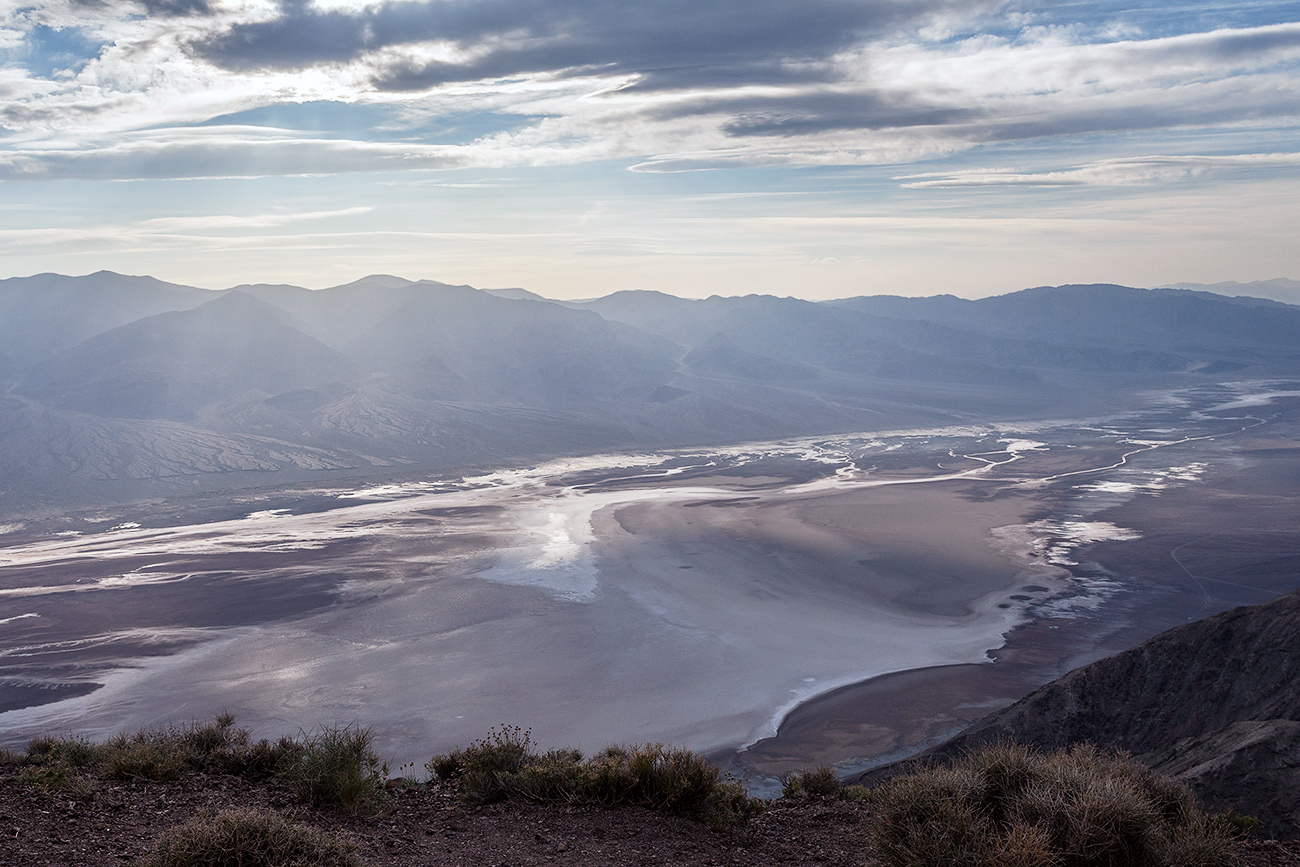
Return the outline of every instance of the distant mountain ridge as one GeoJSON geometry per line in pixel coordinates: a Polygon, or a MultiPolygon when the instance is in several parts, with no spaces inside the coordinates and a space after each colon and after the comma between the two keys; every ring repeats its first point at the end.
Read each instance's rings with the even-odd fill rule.
{"type": "Polygon", "coordinates": [[[42,274],[31,277],[0,280],[0,348],[16,363],[25,365],[113,328],[158,313],[189,309],[212,299],[211,291],[162,282],[150,277],[133,277],[102,271],[81,277],[67,277],[55,274],[42,274]]]}
{"type": "Polygon", "coordinates": [[[1255,299],[1268,299],[1282,303],[1295,304],[1300,303],[1300,281],[1286,278],[1272,278],[1274,279],[1244,282],[1229,281],[1206,284],[1185,282],[1170,284],[1171,288],[1201,291],[1226,296],[1243,296],[1255,299]]]}
{"type": "Polygon", "coordinates": [[[99,502],[199,488],[321,478],[323,474],[390,472],[397,466],[436,469],[608,449],[680,446],[860,430],[1075,414],[1146,389],[1173,387],[1220,378],[1286,377],[1300,373],[1300,307],[1186,290],[1148,290],[1108,285],[1044,287],[978,300],[878,296],[818,302],[758,295],[690,300],[655,292],[619,292],[586,302],[553,302],[522,289],[486,290],[379,274],[326,290],[258,283],[216,292],[104,271],[78,278],[49,274],[0,281],[0,513],[99,502]]]}
{"type": "Polygon", "coordinates": [[[253,389],[272,394],[350,378],[351,360],[288,324],[290,317],[280,309],[234,289],[193,308],[146,317],[101,333],[33,367],[19,391],[60,407],[108,417],[186,420],[205,406],[228,395],[253,389]]]}

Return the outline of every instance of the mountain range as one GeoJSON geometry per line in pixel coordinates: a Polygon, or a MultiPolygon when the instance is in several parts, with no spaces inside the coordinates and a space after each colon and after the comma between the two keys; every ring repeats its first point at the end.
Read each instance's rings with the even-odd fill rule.
{"type": "Polygon", "coordinates": [[[819,302],[759,295],[691,300],[653,291],[623,291],[590,301],[557,303],[523,290],[487,290],[379,275],[323,290],[264,283],[214,291],[106,272],[77,277],[50,274],[0,280],[0,514],[87,505],[187,491],[499,463],[598,450],[684,446],[812,434],[1080,414],[1121,405],[1137,392],[1215,379],[1292,376],[1300,370],[1300,306],[1186,289],[1142,289],[1109,285],[1042,287],[979,300],[877,296],[819,302]]]}

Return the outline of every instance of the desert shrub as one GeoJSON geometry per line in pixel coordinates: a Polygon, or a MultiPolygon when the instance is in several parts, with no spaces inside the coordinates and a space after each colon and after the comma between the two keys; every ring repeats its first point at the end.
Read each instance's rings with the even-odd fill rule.
{"type": "Polygon", "coordinates": [[[315,734],[301,733],[298,738],[252,741],[249,732],[234,725],[234,716],[223,712],[212,721],[172,725],[118,735],[99,745],[80,738],[39,737],[31,741],[22,762],[28,765],[27,778],[48,788],[65,788],[64,783],[94,778],[175,781],[195,772],[230,773],[256,781],[277,776],[303,800],[314,805],[334,805],[357,811],[380,800],[388,767],[371,749],[372,737],[369,730],[353,726],[323,728],[315,734]]]}
{"type": "Polygon", "coordinates": [[[502,726],[491,731],[487,737],[474,742],[468,747],[454,749],[451,753],[435,755],[426,765],[426,770],[443,780],[459,780],[468,774],[488,778],[493,775],[517,772],[534,758],[531,730],[524,730],[517,726],[502,726]]]}
{"type": "Polygon", "coordinates": [[[29,784],[49,791],[72,796],[82,796],[90,794],[94,787],[94,780],[84,772],[65,763],[59,762],[51,762],[43,764],[31,765],[24,768],[21,775],[23,780],[29,784]]]}
{"type": "Polygon", "coordinates": [[[279,776],[304,802],[317,806],[337,806],[356,811],[374,806],[381,798],[389,767],[372,750],[373,739],[370,729],[350,725],[321,727],[315,734],[302,733],[296,741],[283,740],[272,749],[278,749],[280,756],[276,761],[279,776]]]}
{"type": "Polygon", "coordinates": [[[1205,816],[1186,787],[1155,773],[1121,754],[1106,754],[1089,745],[1043,755],[1013,744],[982,749],[948,765],[928,767],[888,782],[873,791],[877,842],[887,863],[901,867],[941,864],[967,867],[1217,867],[1234,863],[1236,834],[1229,821],[1205,816]]]}
{"type": "Polygon", "coordinates": [[[811,770],[798,771],[782,779],[782,797],[791,798],[815,797],[820,798],[839,798],[845,796],[845,787],[830,767],[823,765],[811,770]]]}
{"type": "Polygon", "coordinates": [[[138,731],[133,734],[120,734],[99,745],[80,737],[59,738],[44,736],[33,739],[28,745],[26,762],[31,765],[49,768],[60,766],[86,770],[113,779],[141,778],[156,780],[174,780],[194,770],[224,770],[248,749],[248,732],[234,727],[234,718],[224,713],[209,723],[193,723],[138,731]]]}
{"type": "Polygon", "coordinates": [[[120,779],[176,780],[192,772],[230,773],[257,780],[273,775],[299,745],[290,738],[274,743],[264,740],[252,743],[249,731],[235,726],[233,716],[224,712],[209,722],[195,722],[140,730],[131,734],[120,734],[99,745],[79,737],[40,736],[29,742],[25,756],[19,758],[20,763],[43,769],[43,778],[55,778],[61,773],[58,768],[78,769],[86,775],[120,779]]]}
{"type": "Polygon", "coordinates": [[[1231,811],[1221,816],[1221,821],[1225,822],[1240,837],[1248,837],[1258,835],[1263,831],[1264,825],[1263,821],[1254,816],[1231,811]]]}
{"type": "Polygon", "coordinates": [[[87,795],[93,788],[93,773],[98,761],[99,748],[87,740],[76,737],[57,738],[49,736],[41,736],[30,741],[25,755],[11,754],[12,760],[6,763],[23,765],[22,778],[28,783],[50,791],[73,795],[87,795]]]}
{"type": "Polygon", "coordinates": [[[462,798],[479,803],[515,797],[540,803],[582,803],[612,806],[635,805],[682,815],[721,826],[732,826],[746,820],[758,810],[759,802],[749,797],[738,783],[723,778],[718,768],[691,751],[652,744],[608,748],[587,760],[576,750],[556,750],[540,754],[535,751],[530,732],[516,727],[501,727],[468,747],[433,757],[425,768],[442,780],[455,781],[462,798]]]}
{"type": "Polygon", "coordinates": [[[245,729],[235,727],[233,714],[223,712],[211,722],[203,723],[195,722],[176,727],[168,727],[167,734],[169,738],[176,741],[185,754],[188,762],[194,769],[225,771],[236,769],[241,765],[243,756],[249,749],[250,733],[245,729]]]}
{"type": "Polygon", "coordinates": [[[172,730],[142,730],[133,735],[119,734],[99,747],[97,765],[101,774],[110,779],[144,779],[160,781],[177,780],[191,770],[185,748],[179,740],[172,736],[172,730]]]}
{"type": "Polygon", "coordinates": [[[719,800],[728,798],[731,793],[718,768],[702,757],[688,750],[656,744],[646,744],[627,747],[609,747],[589,763],[592,772],[587,794],[587,800],[615,804],[626,803],[683,815],[707,816],[713,811],[719,800]]]}
{"type": "Polygon", "coordinates": [[[352,847],[339,839],[308,827],[291,823],[273,812],[242,810],[225,812],[197,819],[167,831],[150,851],[136,863],[141,867],[361,867],[352,847]]]}
{"type": "Polygon", "coordinates": [[[300,744],[292,738],[283,737],[273,743],[266,739],[251,743],[241,750],[226,757],[223,762],[222,770],[255,781],[265,779],[275,774],[288,764],[291,758],[297,755],[300,749],[300,744]]]}
{"type": "Polygon", "coordinates": [[[515,726],[502,726],[489,732],[488,736],[449,753],[434,756],[426,765],[426,769],[440,779],[457,782],[460,795],[466,800],[485,803],[516,797],[542,802],[567,802],[580,800],[587,773],[581,752],[569,750],[558,750],[539,755],[535,752],[530,730],[515,726]]]}
{"type": "Polygon", "coordinates": [[[98,747],[86,739],[79,737],[69,737],[57,738],[50,736],[40,736],[30,741],[27,748],[26,760],[27,764],[42,765],[62,764],[72,768],[84,768],[94,766],[98,760],[98,747]]]}

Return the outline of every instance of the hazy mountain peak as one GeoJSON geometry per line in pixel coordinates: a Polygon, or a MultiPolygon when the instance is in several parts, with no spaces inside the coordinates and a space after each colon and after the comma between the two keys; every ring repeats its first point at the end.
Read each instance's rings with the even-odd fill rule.
{"type": "Polygon", "coordinates": [[[552,300],[531,291],[520,288],[502,288],[498,289],[487,289],[479,290],[490,295],[511,300],[524,300],[548,302],[552,300]]]}
{"type": "Polygon", "coordinates": [[[392,275],[382,274],[377,274],[364,277],[354,281],[329,288],[334,289],[363,288],[395,289],[410,285],[416,282],[392,275]]]}
{"type": "Polygon", "coordinates": [[[284,310],[253,295],[238,289],[232,289],[221,293],[211,300],[186,313],[196,314],[202,311],[211,311],[227,316],[254,317],[279,322],[287,322],[288,316],[284,310]]]}
{"type": "Polygon", "coordinates": [[[1285,278],[1274,278],[1266,280],[1244,282],[1228,281],[1208,284],[1187,282],[1168,284],[1168,288],[1207,292],[1220,295],[1266,299],[1289,304],[1300,304],[1300,280],[1285,278]]]}
{"type": "Polygon", "coordinates": [[[97,335],[37,366],[23,384],[23,393],[51,404],[103,416],[184,420],[209,403],[252,390],[273,394],[346,377],[350,362],[342,355],[292,327],[285,311],[243,292],[229,290],[192,309],[149,316],[97,335]]]}
{"type": "Polygon", "coordinates": [[[128,276],[109,271],[101,271],[91,275],[73,276],[50,273],[0,280],[0,345],[19,367],[24,367],[97,334],[142,318],[169,311],[191,309],[214,296],[209,290],[169,283],[150,277],[128,276]]]}
{"type": "Polygon", "coordinates": [[[0,286],[13,290],[33,288],[84,291],[104,291],[126,288],[145,288],[190,291],[210,291],[187,285],[171,283],[148,275],[127,275],[107,270],[101,270],[90,274],[76,276],[50,272],[46,272],[26,277],[14,277],[0,280],[0,286]]]}
{"type": "Polygon", "coordinates": [[[316,291],[292,284],[273,283],[258,283],[254,284],[242,284],[232,287],[225,291],[237,291],[256,296],[262,292],[273,293],[277,292],[290,293],[308,293],[316,291]]]}

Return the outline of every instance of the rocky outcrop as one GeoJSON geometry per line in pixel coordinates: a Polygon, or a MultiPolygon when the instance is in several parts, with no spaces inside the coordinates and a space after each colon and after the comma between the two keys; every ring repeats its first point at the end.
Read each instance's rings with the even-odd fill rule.
{"type": "Polygon", "coordinates": [[[1236,810],[1262,819],[1268,836],[1300,839],[1300,594],[1299,590],[1262,605],[1234,609],[1164,633],[1132,649],[1071,672],[1007,708],[983,719],[954,739],[927,752],[924,757],[943,759],[986,743],[1011,740],[1049,750],[1084,741],[1126,752],[1153,768],[1187,781],[1210,808],[1236,810]]]}
{"type": "Polygon", "coordinates": [[[1201,737],[1179,741],[1165,751],[1142,756],[1144,761],[1158,770],[1187,782],[1207,805],[1220,809],[1236,809],[1256,816],[1265,822],[1265,832],[1273,836],[1300,838],[1300,722],[1288,719],[1270,719],[1259,721],[1242,721],[1201,737]]]}

